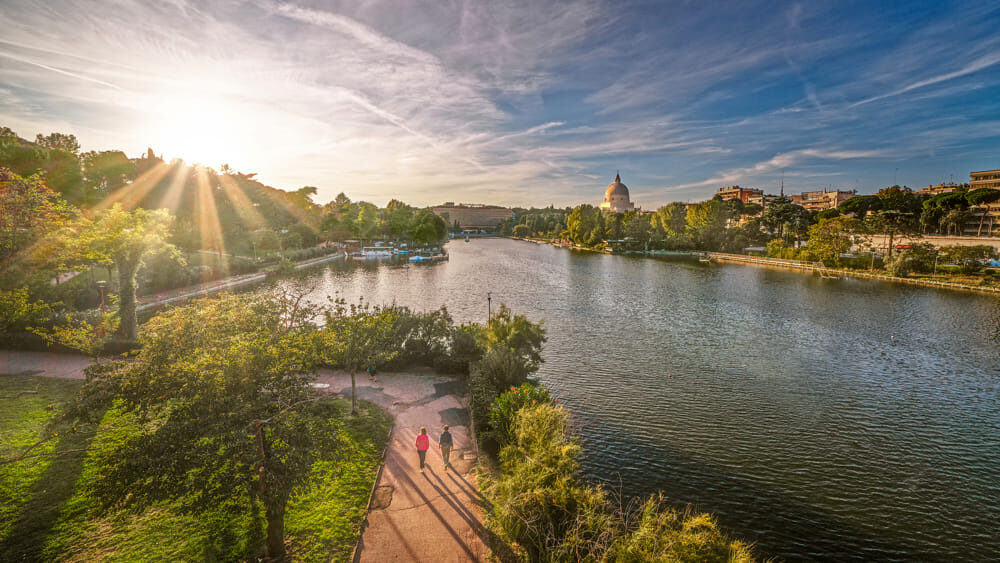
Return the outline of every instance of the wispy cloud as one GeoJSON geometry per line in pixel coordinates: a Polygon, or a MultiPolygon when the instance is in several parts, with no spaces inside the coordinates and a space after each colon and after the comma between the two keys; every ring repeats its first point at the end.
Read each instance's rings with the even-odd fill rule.
{"type": "Polygon", "coordinates": [[[122,148],[134,155],[149,146],[171,158],[199,148],[214,167],[224,162],[282,188],[317,185],[323,200],[340,193],[381,203],[395,196],[422,205],[448,200],[511,204],[571,204],[597,201],[615,169],[621,169],[646,208],[675,199],[703,199],[725,184],[772,185],[783,172],[794,190],[841,179],[875,188],[896,168],[921,179],[935,171],[996,166],[994,162],[973,163],[999,153],[995,121],[1000,102],[988,93],[1000,86],[1000,34],[987,23],[999,13],[988,7],[945,6],[930,14],[908,8],[888,15],[906,25],[886,30],[882,14],[838,5],[747,3],[721,11],[702,3],[651,5],[575,0],[553,4],[529,0],[429,2],[377,0],[334,7],[310,0],[213,2],[119,0],[112,6],[69,0],[7,0],[0,16],[0,121],[25,135],[60,130],[77,134],[86,149],[122,148]]]}

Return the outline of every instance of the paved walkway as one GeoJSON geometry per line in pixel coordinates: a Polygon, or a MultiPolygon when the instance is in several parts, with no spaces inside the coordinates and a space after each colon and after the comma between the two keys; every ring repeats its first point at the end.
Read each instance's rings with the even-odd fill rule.
{"type": "MultiPolygon", "coordinates": [[[[378,481],[370,510],[354,562],[416,561],[449,562],[485,561],[490,553],[485,541],[489,534],[483,526],[476,481],[469,428],[469,412],[458,396],[465,394],[464,383],[436,375],[399,374],[379,374],[378,384],[372,384],[364,373],[357,376],[359,398],[371,401],[390,411],[396,418],[384,465],[378,481]],[[437,441],[444,423],[449,425],[455,444],[451,457],[453,469],[445,472],[437,441]],[[431,439],[425,472],[421,475],[414,443],[420,426],[425,426],[431,439]]],[[[350,377],[343,373],[321,372],[320,383],[330,384],[329,390],[350,398],[350,377]]]]}
{"type": "Polygon", "coordinates": [[[84,379],[83,370],[91,363],[91,359],[84,355],[21,351],[0,350],[0,374],[15,374],[72,379],[84,379]]]}
{"type": "MultiPolygon", "coordinates": [[[[383,469],[380,474],[354,562],[414,561],[451,562],[484,561],[490,556],[485,539],[491,534],[483,527],[474,467],[464,384],[453,379],[429,374],[388,373],[379,375],[377,383],[372,383],[364,373],[356,377],[358,398],[371,401],[392,413],[395,421],[383,469]],[[455,444],[451,457],[453,470],[444,471],[437,440],[444,424],[449,424],[455,444]],[[426,426],[433,448],[428,452],[426,473],[420,474],[414,442],[420,426],[426,426]]],[[[78,355],[0,350],[0,373],[81,379],[90,358],[78,355]]],[[[350,377],[346,373],[322,370],[317,383],[328,392],[351,397],[350,377]]]]}

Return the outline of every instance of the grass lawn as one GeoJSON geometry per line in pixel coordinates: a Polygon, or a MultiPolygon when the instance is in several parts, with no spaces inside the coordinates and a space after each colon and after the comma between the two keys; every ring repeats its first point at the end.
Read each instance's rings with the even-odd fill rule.
{"type": "MultiPolygon", "coordinates": [[[[66,428],[39,453],[65,452],[59,457],[43,456],[0,466],[0,560],[123,561],[244,560],[255,556],[262,540],[262,511],[245,498],[237,498],[208,512],[185,512],[183,499],[139,513],[120,512],[102,516],[95,515],[96,502],[88,494],[88,485],[100,471],[94,452],[114,447],[135,430],[126,416],[114,409],[105,413],[101,432],[91,440],[66,428]]],[[[330,399],[346,415],[333,425],[343,444],[334,461],[315,463],[308,483],[291,499],[286,516],[286,537],[292,557],[298,561],[342,561],[350,558],[392,420],[389,415],[372,404],[361,402],[358,417],[349,417],[350,401],[330,399]]],[[[8,396],[23,390],[37,393],[0,401],[0,457],[5,458],[42,437],[46,423],[61,413],[61,404],[75,396],[80,382],[24,376],[0,375],[0,395],[8,396]]]]}

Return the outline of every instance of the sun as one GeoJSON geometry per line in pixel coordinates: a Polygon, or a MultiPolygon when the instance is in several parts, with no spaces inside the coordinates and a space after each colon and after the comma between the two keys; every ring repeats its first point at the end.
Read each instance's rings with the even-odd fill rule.
{"type": "Polygon", "coordinates": [[[179,158],[190,164],[200,164],[218,169],[224,163],[232,163],[241,159],[247,148],[249,131],[247,123],[253,116],[242,114],[238,102],[214,96],[181,93],[161,98],[147,127],[151,146],[168,159],[179,158]]]}

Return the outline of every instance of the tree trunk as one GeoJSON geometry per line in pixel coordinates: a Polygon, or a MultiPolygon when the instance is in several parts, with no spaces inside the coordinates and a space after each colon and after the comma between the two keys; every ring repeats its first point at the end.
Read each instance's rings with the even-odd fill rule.
{"type": "Polygon", "coordinates": [[[135,261],[124,259],[117,263],[119,282],[119,310],[120,322],[117,333],[118,338],[134,340],[137,336],[136,293],[136,277],[139,266],[138,260],[135,261]]]}
{"type": "Polygon", "coordinates": [[[286,554],[284,542],[284,520],[285,508],[283,503],[281,506],[266,506],[265,510],[267,522],[267,532],[265,548],[265,556],[267,561],[276,562],[286,561],[286,554]]]}

